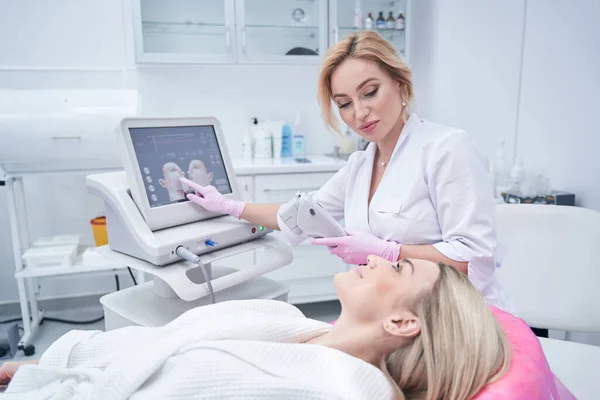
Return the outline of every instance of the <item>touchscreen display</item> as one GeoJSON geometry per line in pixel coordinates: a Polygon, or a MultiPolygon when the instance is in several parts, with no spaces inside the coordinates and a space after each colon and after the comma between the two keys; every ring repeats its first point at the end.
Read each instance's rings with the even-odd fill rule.
{"type": "Polygon", "coordinates": [[[222,194],[232,193],[222,155],[213,125],[205,126],[157,127],[129,128],[134,149],[149,203],[152,208],[187,201],[186,194],[195,192],[191,188],[181,182],[179,177],[185,177],[203,186],[212,185],[222,194]]]}

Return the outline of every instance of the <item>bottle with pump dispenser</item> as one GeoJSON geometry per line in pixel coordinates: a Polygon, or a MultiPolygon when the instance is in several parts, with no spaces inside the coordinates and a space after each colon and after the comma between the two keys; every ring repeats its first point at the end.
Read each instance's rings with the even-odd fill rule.
{"type": "Polygon", "coordinates": [[[374,20],[371,12],[369,12],[367,17],[365,20],[365,29],[370,30],[372,30],[374,26],[374,20]]]}
{"type": "Polygon", "coordinates": [[[496,153],[496,158],[493,167],[493,171],[492,175],[494,183],[494,194],[498,202],[503,202],[502,197],[502,193],[510,190],[509,182],[510,176],[510,170],[511,168],[505,153],[505,140],[503,139],[499,141],[499,146],[496,153]]]}
{"type": "Polygon", "coordinates": [[[259,124],[256,120],[256,123],[252,126],[255,127],[253,130],[256,145],[255,146],[255,152],[254,157],[258,159],[267,159],[272,158],[272,136],[268,124],[259,124]]]}
{"type": "Polygon", "coordinates": [[[353,18],[353,27],[357,29],[362,29],[362,13],[361,2],[360,0],[356,0],[355,3],[354,13],[353,18]]]}
{"type": "Polygon", "coordinates": [[[254,133],[256,129],[255,127],[258,123],[257,118],[252,118],[251,123],[247,130],[242,143],[243,159],[248,160],[254,158],[254,133]]]}

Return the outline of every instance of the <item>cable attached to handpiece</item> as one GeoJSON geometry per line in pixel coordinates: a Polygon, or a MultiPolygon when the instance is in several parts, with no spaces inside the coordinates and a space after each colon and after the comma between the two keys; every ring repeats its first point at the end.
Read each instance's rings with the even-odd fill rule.
{"type": "Polygon", "coordinates": [[[214,305],[215,301],[215,297],[212,285],[207,271],[204,265],[199,256],[190,251],[186,248],[180,245],[176,248],[175,253],[179,256],[188,261],[194,264],[197,264],[201,269],[202,274],[207,284],[210,296],[211,301],[214,305]]]}

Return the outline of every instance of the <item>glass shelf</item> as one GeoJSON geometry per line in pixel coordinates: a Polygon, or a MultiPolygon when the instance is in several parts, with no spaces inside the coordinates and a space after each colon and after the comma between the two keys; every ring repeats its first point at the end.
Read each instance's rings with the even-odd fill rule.
{"type": "Polygon", "coordinates": [[[263,25],[249,24],[251,25],[246,25],[247,28],[257,28],[278,29],[297,29],[301,30],[318,29],[320,28],[318,26],[296,25],[263,25]]]}
{"type": "Polygon", "coordinates": [[[167,34],[177,34],[200,35],[224,35],[226,31],[226,27],[224,24],[206,23],[184,22],[156,22],[144,21],[142,24],[144,33],[167,34]]]}
{"type": "Polygon", "coordinates": [[[276,30],[278,35],[293,36],[302,36],[314,38],[318,35],[319,26],[293,25],[262,25],[252,24],[246,26],[248,34],[253,36],[262,35],[273,35],[276,30]]]}
{"type": "MultiPolygon", "coordinates": [[[[226,26],[221,24],[190,22],[162,22],[146,21],[142,23],[143,27],[144,33],[169,34],[209,35],[223,35],[226,30],[226,26]]],[[[272,30],[288,31],[287,34],[297,33],[306,34],[313,37],[318,33],[319,26],[297,25],[265,25],[253,24],[246,26],[252,34],[256,34],[260,30],[270,31],[265,33],[271,34],[272,30]]],[[[282,33],[286,34],[286,32],[277,32],[282,33]]]]}
{"type": "MultiPolygon", "coordinates": [[[[382,36],[383,37],[396,36],[400,37],[405,35],[405,30],[385,29],[370,29],[370,31],[372,31],[376,32],[382,36]]],[[[340,33],[347,34],[357,31],[366,31],[366,29],[362,29],[351,27],[339,27],[340,33]]]]}

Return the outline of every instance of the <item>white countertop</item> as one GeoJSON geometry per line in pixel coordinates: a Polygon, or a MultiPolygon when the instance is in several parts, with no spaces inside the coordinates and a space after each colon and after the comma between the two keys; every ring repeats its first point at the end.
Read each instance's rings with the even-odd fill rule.
{"type": "Polygon", "coordinates": [[[268,174],[303,173],[320,172],[336,172],[347,163],[345,160],[323,155],[306,155],[302,157],[294,157],[275,159],[250,159],[252,160],[236,159],[232,159],[236,175],[241,176],[245,175],[268,174]],[[305,158],[310,160],[310,163],[295,162],[295,158],[305,158]]]}
{"type": "MultiPolygon", "coordinates": [[[[275,159],[257,159],[247,160],[236,158],[232,159],[235,174],[240,176],[262,174],[308,173],[313,172],[335,172],[346,164],[346,160],[322,155],[308,155],[301,157],[294,157],[275,159]],[[295,158],[308,158],[310,163],[295,162],[295,158]]],[[[122,170],[121,160],[113,159],[74,159],[72,160],[50,160],[34,162],[8,163],[2,165],[8,176],[19,176],[46,173],[55,173],[79,171],[84,171],[92,173],[110,170],[122,170]]]]}

